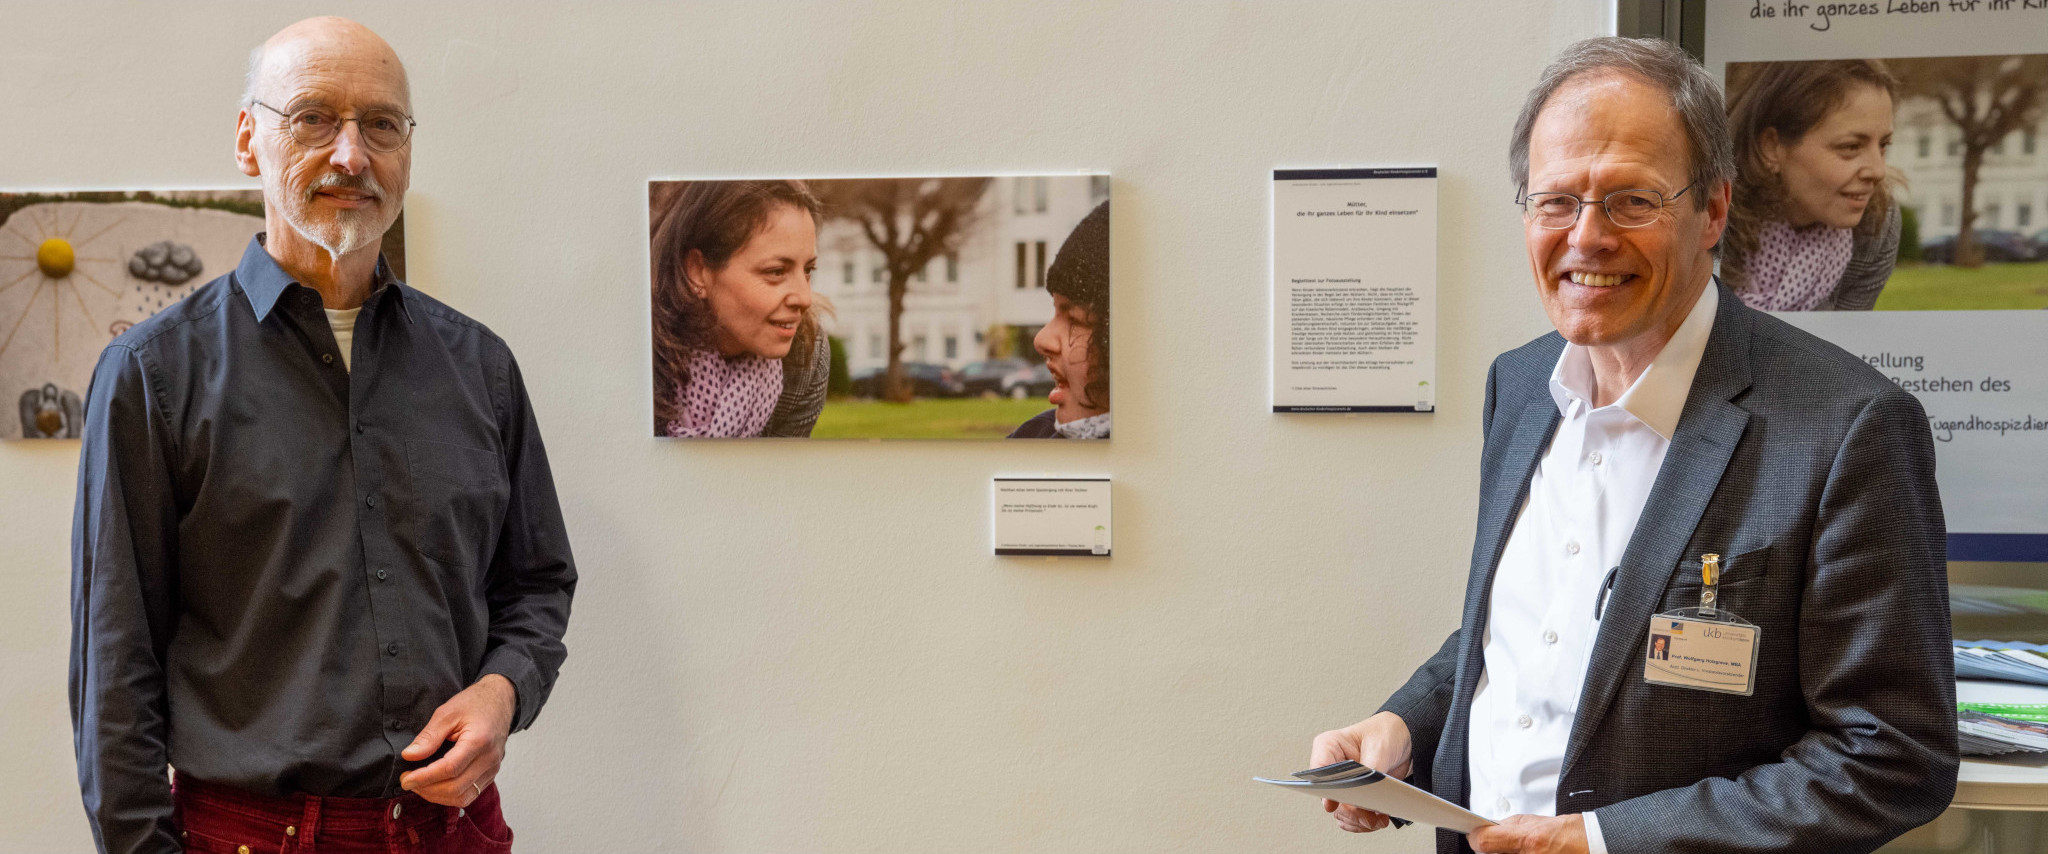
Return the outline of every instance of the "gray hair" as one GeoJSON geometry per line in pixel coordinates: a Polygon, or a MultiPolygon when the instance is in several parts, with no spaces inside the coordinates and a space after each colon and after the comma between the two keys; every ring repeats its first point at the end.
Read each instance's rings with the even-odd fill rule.
{"type": "Polygon", "coordinates": [[[258,99],[258,89],[261,81],[266,52],[265,45],[259,45],[250,51],[245,80],[245,88],[238,107],[245,110],[251,107],[258,99]]]}
{"type": "Polygon", "coordinates": [[[1529,147],[1534,123],[1551,96],[1578,77],[1606,72],[1625,74],[1666,91],[1684,129],[1688,148],[1690,180],[1704,191],[1694,194],[1695,207],[1703,208],[1709,195],[1734,177],[1735,169],[1721,86],[1702,66],[1692,60],[1680,47],[1662,39],[1611,37],[1587,38],[1566,48],[1543,72],[1536,86],[1530,91],[1515,126],[1510,151],[1510,172],[1518,191],[1526,188],[1529,170],[1529,147]]]}

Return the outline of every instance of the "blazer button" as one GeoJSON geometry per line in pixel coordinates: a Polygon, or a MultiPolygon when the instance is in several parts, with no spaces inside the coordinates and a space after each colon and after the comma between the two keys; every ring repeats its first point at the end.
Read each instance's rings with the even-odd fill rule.
{"type": "MultiPolygon", "coordinates": [[[[323,363],[330,364],[334,361],[334,356],[330,352],[321,356],[323,363]]],[[[246,854],[245,850],[244,854],[246,854]]]]}

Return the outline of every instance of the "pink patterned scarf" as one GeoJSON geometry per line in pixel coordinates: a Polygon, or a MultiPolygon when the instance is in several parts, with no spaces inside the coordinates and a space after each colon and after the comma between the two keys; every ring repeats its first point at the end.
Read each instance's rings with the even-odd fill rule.
{"type": "Polygon", "coordinates": [[[727,358],[710,351],[692,350],[688,364],[689,380],[675,390],[682,418],[666,425],[670,437],[702,438],[752,437],[761,435],[783,390],[782,361],[749,355],[727,358]]]}
{"type": "Polygon", "coordinates": [[[1758,236],[1758,248],[1748,260],[1747,280],[1737,295],[1750,307],[1767,311],[1811,311],[1831,294],[1849,264],[1853,248],[1852,229],[1817,226],[1795,229],[1781,221],[1772,221],[1763,226],[1758,236]]]}

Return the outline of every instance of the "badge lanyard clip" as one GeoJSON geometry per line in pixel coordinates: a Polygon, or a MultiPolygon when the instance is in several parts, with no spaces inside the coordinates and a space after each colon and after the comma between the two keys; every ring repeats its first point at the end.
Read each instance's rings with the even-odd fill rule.
{"type": "Polygon", "coordinates": [[[1721,575],[1720,558],[1719,554],[1709,553],[1701,556],[1701,567],[1703,587],[1701,593],[1699,611],[1701,617],[1712,619],[1717,616],[1716,605],[1718,590],[1718,583],[1721,575]]]}

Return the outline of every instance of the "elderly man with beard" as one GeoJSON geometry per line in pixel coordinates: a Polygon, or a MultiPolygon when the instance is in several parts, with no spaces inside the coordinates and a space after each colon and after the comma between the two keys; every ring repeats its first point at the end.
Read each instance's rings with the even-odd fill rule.
{"type": "Polygon", "coordinates": [[[87,402],[74,533],[71,698],[83,800],[100,851],[509,851],[511,842],[494,783],[509,734],[532,724],[559,671],[576,573],[536,421],[510,349],[485,327],[394,278],[377,251],[382,234],[398,216],[408,184],[413,124],[406,73],[389,45],[351,20],[315,18],[285,28],[254,53],[236,139],[236,163],[263,182],[267,223],[234,270],[115,339],[100,357],[87,402]]]}

